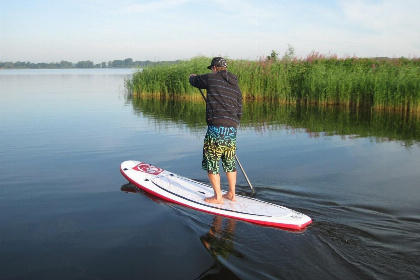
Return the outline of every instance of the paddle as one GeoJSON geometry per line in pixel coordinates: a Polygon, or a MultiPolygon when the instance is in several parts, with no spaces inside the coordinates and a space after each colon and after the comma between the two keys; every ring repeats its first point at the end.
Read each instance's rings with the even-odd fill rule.
{"type": "MultiPolygon", "coordinates": [[[[255,193],[255,191],[243,168],[243,167],[240,162],[235,152],[235,158],[243,174],[251,189],[253,194],[255,193]]],[[[206,98],[201,89],[199,87],[199,90],[205,102],[206,102],[206,98]]]]}

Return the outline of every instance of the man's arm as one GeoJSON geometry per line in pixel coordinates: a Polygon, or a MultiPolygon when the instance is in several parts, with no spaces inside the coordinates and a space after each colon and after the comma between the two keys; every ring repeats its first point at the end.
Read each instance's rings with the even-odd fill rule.
{"type": "Polygon", "coordinates": [[[192,74],[189,77],[189,81],[192,86],[202,89],[206,89],[207,88],[207,84],[204,78],[204,75],[200,75],[192,74]]]}
{"type": "Polygon", "coordinates": [[[239,105],[237,113],[238,120],[240,120],[242,116],[242,94],[241,92],[238,96],[238,105],[239,105]]]}

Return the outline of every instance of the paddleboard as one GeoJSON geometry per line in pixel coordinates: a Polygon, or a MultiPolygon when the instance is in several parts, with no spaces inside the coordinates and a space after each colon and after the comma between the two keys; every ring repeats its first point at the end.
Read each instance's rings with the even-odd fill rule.
{"type": "Polygon", "coordinates": [[[223,204],[213,204],[205,202],[204,198],[215,195],[211,186],[173,173],[144,162],[130,160],[122,163],[120,169],[123,176],[131,183],[146,192],[161,199],[201,211],[230,218],[236,219],[260,225],[295,230],[302,230],[312,222],[311,218],[301,213],[285,207],[253,198],[240,195],[236,195],[236,202],[225,199],[223,204]]]}

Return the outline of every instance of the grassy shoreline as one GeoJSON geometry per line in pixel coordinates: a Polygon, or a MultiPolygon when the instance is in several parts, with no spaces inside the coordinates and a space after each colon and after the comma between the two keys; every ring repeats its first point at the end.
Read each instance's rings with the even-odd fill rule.
{"type": "MultiPolygon", "coordinates": [[[[320,106],[335,105],[353,108],[370,108],[376,110],[389,110],[420,114],[420,59],[393,58],[346,58],[340,59],[334,56],[326,57],[317,53],[312,53],[304,59],[286,59],[278,60],[266,58],[258,61],[242,60],[228,60],[228,70],[237,75],[245,101],[254,100],[262,100],[293,104],[298,103],[322,105],[320,106]]],[[[126,81],[127,89],[133,94],[138,96],[151,95],[155,97],[191,99],[201,98],[199,91],[188,84],[188,75],[192,73],[203,74],[209,72],[205,68],[211,59],[206,57],[196,57],[189,60],[183,61],[170,65],[161,64],[144,68],[143,70],[133,74],[132,78],[126,81]]]]}

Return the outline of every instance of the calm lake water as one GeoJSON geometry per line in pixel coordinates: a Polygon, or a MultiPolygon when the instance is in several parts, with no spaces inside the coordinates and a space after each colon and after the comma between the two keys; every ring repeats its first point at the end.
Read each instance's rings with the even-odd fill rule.
{"type": "MultiPolygon", "coordinates": [[[[420,279],[420,127],[416,118],[369,115],[305,108],[286,108],[271,104],[263,104],[257,108],[250,105],[246,107],[244,121],[238,133],[238,156],[257,192],[255,197],[291,208],[309,215],[314,223],[302,232],[291,232],[218,217],[160,201],[134,190],[119,172],[120,163],[129,159],[148,162],[181,175],[207,182],[207,175],[200,169],[202,142],[206,129],[202,119],[201,103],[126,100],[123,79],[131,76],[132,69],[94,70],[0,70],[0,279],[420,279]]],[[[249,195],[250,191],[243,176],[238,172],[238,192],[249,195]]]]}

